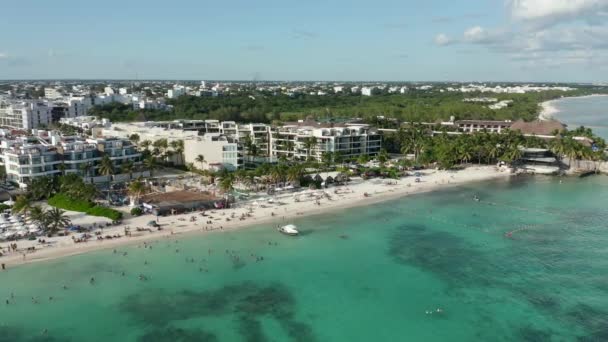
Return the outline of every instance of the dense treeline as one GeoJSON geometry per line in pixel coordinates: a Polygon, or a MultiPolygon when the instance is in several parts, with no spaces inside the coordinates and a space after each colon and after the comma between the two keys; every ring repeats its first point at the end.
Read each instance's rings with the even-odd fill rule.
{"type": "Polygon", "coordinates": [[[567,92],[555,91],[521,94],[462,93],[433,91],[411,91],[406,94],[386,94],[369,97],[352,94],[330,94],[323,96],[301,94],[293,96],[283,95],[272,95],[260,93],[207,97],[183,96],[167,101],[175,107],[170,111],[146,110],[134,110],[129,106],[116,103],[93,108],[89,113],[109,119],[114,122],[156,120],[193,119],[207,119],[230,120],[240,122],[261,122],[265,123],[289,121],[311,117],[318,119],[334,119],[360,117],[370,119],[380,115],[404,121],[430,121],[447,120],[451,116],[461,119],[494,119],[501,120],[514,119],[534,120],[539,110],[539,103],[563,96],[575,96],[603,92],[600,88],[582,88],[577,90],[567,92]],[[497,110],[488,109],[487,104],[465,103],[462,99],[479,96],[494,97],[500,100],[514,100],[509,107],[497,110]]]}

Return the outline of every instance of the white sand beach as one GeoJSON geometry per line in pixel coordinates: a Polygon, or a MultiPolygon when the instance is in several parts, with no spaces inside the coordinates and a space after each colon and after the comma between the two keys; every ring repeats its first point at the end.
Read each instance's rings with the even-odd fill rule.
{"type": "Polygon", "coordinates": [[[573,97],[566,97],[558,99],[547,101],[541,103],[541,110],[539,114],[538,119],[542,121],[554,120],[554,115],[559,112],[555,104],[556,102],[567,98],[570,99],[601,97],[608,96],[608,95],[604,94],[594,94],[590,95],[573,97]]]}
{"type": "MultiPolygon", "coordinates": [[[[8,252],[9,241],[1,244],[4,255],[0,260],[8,268],[21,264],[53,259],[103,249],[111,249],[122,245],[142,243],[160,239],[182,237],[186,234],[205,234],[245,228],[254,225],[268,225],[268,229],[276,229],[276,225],[291,223],[294,217],[321,214],[350,207],[361,206],[424,192],[432,191],[473,182],[509,177],[511,173],[509,169],[499,169],[493,166],[472,166],[462,170],[456,171],[423,170],[420,183],[415,181],[415,177],[409,176],[399,180],[389,179],[378,179],[364,180],[355,177],[346,185],[320,190],[305,190],[273,196],[273,201],[252,200],[237,203],[235,208],[207,211],[205,217],[199,212],[160,217],[158,222],[163,230],[136,231],[137,227],[148,229],[147,223],[156,217],[151,215],[144,215],[137,217],[127,216],[119,226],[112,226],[103,230],[103,236],[120,234],[121,238],[98,240],[94,237],[87,242],[74,243],[73,238],[83,235],[75,232],[69,236],[46,238],[46,244],[23,240],[17,242],[18,251],[8,252]],[[125,227],[129,227],[132,233],[130,237],[124,237],[125,227]],[[27,249],[35,246],[35,251],[27,249]]],[[[69,217],[75,225],[91,225],[95,222],[101,224],[110,221],[104,218],[88,216],[81,213],[69,212],[69,217]]]]}

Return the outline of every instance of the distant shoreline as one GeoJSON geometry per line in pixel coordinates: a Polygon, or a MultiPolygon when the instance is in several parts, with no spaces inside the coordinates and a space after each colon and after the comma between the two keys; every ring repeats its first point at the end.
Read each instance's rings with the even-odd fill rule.
{"type": "Polygon", "coordinates": [[[543,102],[540,104],[541,108],[538,118],[541,121],[546,121],[555,120],[554,115],[561,111],[555,107],[554,104],[559,101],[569,99],[586,98],[601,97],[608,96],[608,94],[592,94],[590,95],[579,96],[567,97],[563,97],[543,102]]]}

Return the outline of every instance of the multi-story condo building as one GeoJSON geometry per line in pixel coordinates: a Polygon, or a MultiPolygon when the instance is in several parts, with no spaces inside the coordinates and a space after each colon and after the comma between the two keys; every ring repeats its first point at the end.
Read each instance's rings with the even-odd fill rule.
{"type": "Polygon", "coordinates": [[[48,125],[51,121],[51,107],[47,102],[41,101],[2,101],[0,104],[0,126],[4,126],[16,129],[23,129],[27,130],[48,125]]]}
{"type": "Polygon", "coordinates": [[[255,145],[259,154],[261,155],[270,156],[269,139],[270,126],[265,124],[259,123],[249,123],[247,124],[238,124],[238,141],[244,145],[248,145],[247,142],[250,138],[251,143],[255,145]]]}
{"type": "Polygon", "coordinates": [[[233,138],[217,133],[208,133],[197,138],[184,141],[184,158],[186,163],[191,163],[199,168],[216,170],[223,168],[230,170],[235,170],[243,165],[243,159],[240,150],[239,144],[233,138]],[[204,155],[205,163],[200,163],[197,159],[198,155],[204,155]]]}
{"type": "Polygon", "coordinates": [[[5,165],[8,180],[18,183],[20,187],[26,188],[33,178],[45,176],[52,176],[62,174],[77,173],[84,177],[85,181],[93,183],[105,183],[112,179],[117,181],[128,180],[131,176],[136,177],[140,175],[145,176],[149,175],[149,171],[138,171],[130,175],[121,171],[120,167],[129,160],[135,165],[141,164],[141,155],[129,140],[116,138],[89,139],[85,140],[75,137],[61,137],[57,135],[51,135],[49,141],[36,137],[23,137],[16,140],[4,140],[1,145],[2,149],[1,158],[5,165]],[[104,155],[108,155],[114,164],[116,174],[112,176],[103,175],[99,174],[99,164],[104,155]]]}
{"type": "Polygon", "coordinates": [[[339,153],[345,158],[353,158],[363,154],[372,156],[377,155],[381,148],[381,135],[374,129],[368,125],[360,124],[346,124],[342,126],[335,126],[320,124],[312,122],[300,122],[273,128],[270,133],[270,142],[271,156],[279,158],[280,156],[293,157],[302,160],[311,157],[321,162],[324,153],[339,153]],[[307,142],[314,138],[314,146],[310,146],[307,142]]]}
{"type": "Polygon", "coordinates": [[[7,179],[18,183],[22,188],[34,178],[44,176],[52,176],[60,173],[61,171],[58,166],[62,162],[55,146],[47,146],[40,144],[29,144],[16,144],[3,151],[3,159],[5,164],[7,179]]]}
{"type": "Polygon", "coordinates": [[[220,123],[220,130],[222,134],[227,136],[234,137],[238,137],[238,128],[237,124],[233,121],[224,121],[220,123]]]}

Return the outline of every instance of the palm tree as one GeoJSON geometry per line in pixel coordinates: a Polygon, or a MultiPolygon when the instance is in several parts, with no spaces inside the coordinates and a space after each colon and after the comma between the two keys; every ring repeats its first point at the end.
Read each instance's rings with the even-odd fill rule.
{"type": "Polygon", "coordinates": [[[136,204],[137,202],[141,196],[146,190],[146,186],[142,181],[138,179],[130,183],[128,189],[129,194],[133,197],[133,201],[132,202],[136,204]]]}
{"type": "Polygon", "coordinates": [[[406,129],[401,129],[398,134],[399,134],[399,139],[401,142],[401,152],[404,154],[413,153],[415,162],[418,163],[418,158],[424,147],[427,140],[427,136],[425,132],[420,124],[416,124],[406,129]]]}
{"type": "Polygon", "coordinates": [[[42,226],[45,226],[47,217],[43,209],[39,206],[32,206],[30,210],[30,217],[31,221],[38,224],[42,226]]]}
{"type": "Polygon", "coordinates": [[[45,232],[50,235],[57,233],[60,229],[69,226],[71,222],[70,219],[65,216],[65,211],[58,208],[52,208],[45,213],[46,221],[45,232]]]}
{"type": "Polygon", "coordinates": [[[288,157],[293,157],[293,153],[295,146],[294,141],[292,140],[288,140],[285,145],[285,149],[286,149],[288,153],[287,152],[288,157]]]}
{"type": "Polygon", "coordinates": [[[234,178],[232,174],[228,174],[224,176],[221,179],[219,186],[221,190],[225,193],[229,192],[234,189],[233,188],[234,182],[234,178]]]}
{"type": "Polygon", "coordinates": [[[90,176],[90,172],[92,169],[92,165],[89,161],[88,163],[84,163],[80,164],[80,167],[79,167],[82,172],[83,177],[86,177],[90,176]]]}
{"type": "Polygon", "coordinates": [[[291,167],[287,170],[287,179],[288,181],[293,183],[294,184],[299,184],[300,181],[304,173],[303,170],[302,166],[298,164],[291,167]]]}
{"type": "Polygon", "coordinates": [[[132,143],[137,145],[140,139],[140,136],[136,133],[129,135],[129,139],[132,143]]]}
{"type": "Polygon", "coordinates": [[[122,171],[129,174],[129,180],[133,179],[132,178],[132,175],[135,168],[134,162],[130,160],[127,160],[122,166],[122,171]]]}
{"type": "Polygon", "coordinates": [[[168,143],[167,139],[163,138],[153,142],[152,146],[154,147],[153,154],[157,157],[166,157],[166,153],[168,148],[168,143]]]}
{"type": "Polygon", "coordinates": [[[146,158],[143,163],[144,167],[150,171],[150,175],[153,176],[153,173],[158,167],[156,160],[153,156],[149,156],[151,157],[146,158]]]}
{"type": "Polygon", "coordinates": [[[378,155],[377,158],[380,164],[380,166],[384,166],[385,163],[389,160],[389,156],[386,150],[384,149],[382,149],[378,155]]]}
{"type": "Polygon", "coordinates": [[[52,177],[45,176],[43,177],[34,178],[28,186],[28,192],[32,200],[40,200],[46,198],[50,198],[54,194],[57,189],[57,184],[56,179],[52,177]]]}
{"type": "Polygon", "coordinates": [[[24,195],[18,195],[16,199],[14,204],[12,208],[13,212],[19,213],[23,213],[26,217],[32,206],[32,204],[31,200],[28,196],[24,195]]]}
{"type": "Polygon", "coordinates": [[[104,176],[108,176],[108,183],[107,181],[108,189],[108,200],[110,196],[110,184],[113,176],[115,172],[113,163],[108,155],[104,155],[101,160],[99,166],[99,173],[104,176]]]}
{"type": "Polygon", "coordinates": [[[196,162],[201,164],[201,169],[203,169],[204,165],[206,162],[204,155],[200,154],[195,158],[195,160],[196,162]]]}
{"type": "Polygon", "coordinates": [[[331,166],[331,165],[333,161],[333,154],[330,152],[323,152],[321,156],[321,158],[327,169],[328,168],[331,166]]]}
{"type": "Polygon", "coordinates": [[[151,146],[152,142],[149,140],[146,140],[142,141],[139,145],[142,150],[146,150],[151,146]]]}
{"type": "Polygon", "coordinates": [[[114,166],[112,162],[112,161],[108,155],[104,155],[101,160],[100,162],[99,169],[100,174],[104,175],[105,176],[112,176],[114,173],[114,166]]]}
{"type": "Polygon", "coordinates": [[[173,150],[173,151],[178,157],[178,164],[182,165],[181,164],[183,159],[184,145],[184,141],[182,140],[173,140],[175,141],[171,141],[170,145],[173,150]]]}
{"type": "Polygon", "coordinates": [[[308,137],[304,139],[303,145],[307,152],[307,159],[308,161],[311,157],[312,150],[317,146],[317,139],[314,137],[308,137]]]}

